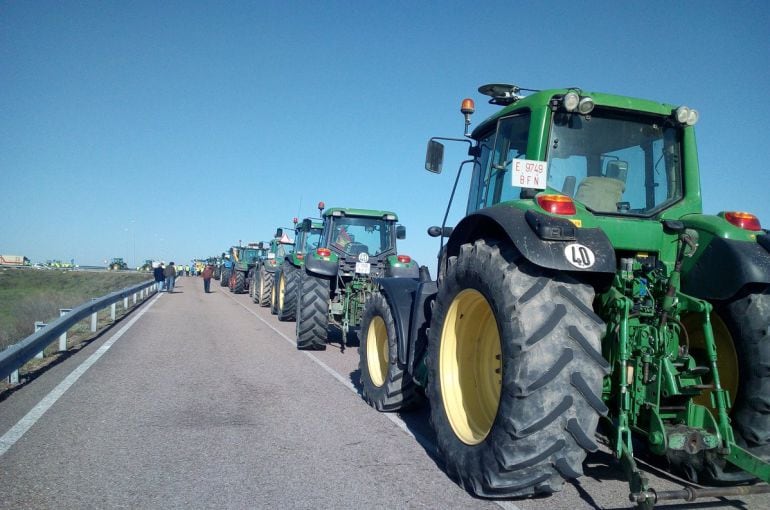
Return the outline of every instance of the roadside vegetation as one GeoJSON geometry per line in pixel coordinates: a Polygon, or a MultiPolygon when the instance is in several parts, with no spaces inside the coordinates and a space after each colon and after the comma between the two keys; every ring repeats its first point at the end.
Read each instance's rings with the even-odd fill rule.
{"type": "Polygon", "coordinates": [[[0,274],[0,351],[33,333],[35,321],[49,322],[59,317],[59,308],[74,308],[89,300],[142,282],[152,278],[146,273],[118,272],[99,272],[21,269],[1,269],[0,274]]]}

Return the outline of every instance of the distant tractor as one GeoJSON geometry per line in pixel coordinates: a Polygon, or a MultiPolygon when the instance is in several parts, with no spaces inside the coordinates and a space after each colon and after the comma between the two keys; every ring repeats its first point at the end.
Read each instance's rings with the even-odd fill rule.
{"type": "Polygon", "coordinates": [[[137,271],[142,272],[150,272],[154,269],[153,268],[152,266],[153,262],[151,259],[146,259],[142,266],[137,267],[137,271]]]}
{"type": "Polygon", "coordinates": [[[253,274],[254,282],[254,291],[252,294],[253,301],[263,307],[268,307],[271,303],[274,275],[276,270],[287,254],[293,250],[294,242],[284,232],[284,228],[278,227],[274,237],[269,243],[265,243],[266,252],[264,257],[261,258],[253,274]]]}
{"type": "MultiPolygon", "coordinates": [[[[128,266],[124,259],[118,257],[112,259],[107,268],[112,271],[127,270],[128,266]]],[[[62,265],[57,267],[63,267],[62,265]]]]}
{"type": "Polygon", "coordinates": [[[406,228],[397,224],[398,218],[394,212],[361,209],[331,208],[325,210],[322,201],[319,206],[323,219],[323,230],[317,248],[304,254],[304,267],[301,271],[297,288],[296,337],[298,349],[322,350],[326,348],[329,323],[337,326],[342,332],[342,349],[346,346],[349,329],[359,326],[365,302],[378,290],[373,280],[385,276],[417,279],[419,272],[418,264],[408,256],[397,254],[397,240],[405,238],[406,228]]]}
{"type": "Polygon", "coordinates": [[[228,281],[228,285],[231,292],[238,294],[248,292],[253,273],[259,259],[262,248],[260,243],[251,243],[246,246],[233,246],[230,250],[230,258],[231,266],[228,281]]]}
{"type": "Polygon", "coordinates": [[[278,261],[279,265],[275,273],[271,302],[272,306],[271,312],[276,315],[280,321],[295,321],[298,296],[297,291],[300,275],[303,269],[306,255],[316,250],[320,244],[323,230],[323,220],[309,218],[305,218],[300,224],[295,223],[295,237],[294,250],[285,256],[282,262],[278,261]]]}

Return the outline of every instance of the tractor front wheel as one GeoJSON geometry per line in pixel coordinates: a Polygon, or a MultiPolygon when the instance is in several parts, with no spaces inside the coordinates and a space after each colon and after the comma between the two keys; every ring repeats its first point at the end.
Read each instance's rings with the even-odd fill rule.
{"type": "Polygon", "coordinates": [[[326,278],[313,276],[307,273],[301,274],[297,291],[296,336],[297,348],[301,350],[326,350],[330,287],[330,281],[326,278]]]}
{"type": "Polygon", "coordinates": [[[276,316],[279,312],[278,305],[278,297],[277,293],[281,276],[281,271],[279,268],[274,274],[270,300],[271,302],[271,314],[276,316]]]}
{"type": "Polygon", "coordinates": [[[275,289],[277,314],[279,321],[290,321],[295,320],[296,316],[297,300],[297,289],[300,273],[300,269],[287,262],[283,263],[278,280],[276,280],[279,288],[275,289]]]}
{"type": "Polygon", "coordinates": [[[223,269],[221,273],[220,284],[223,287],[228,286],[229,282],[230,273],[229,270],[223,269]]]}
{"type": "Polygon", "coordinates": [[[402,411],[418,407],[422,402],[422,394],[418,391],[414,381],[404,365],[399,362],[394,319],[389,305],[382,294],[377,293],[367,301],[362,317],[359,342],[359,366],[363,397],[372,407],[382,412],[402,411]]]}
{"type": "Polygon", "coordinates": [[[272,279],[273,275],[269,273],[264,265],[260,267],[259,274],[259,286],[258,299],[257,303],[262,307],[266,307],[270,305],[270,300],[273,283],[272,279]]]}
{"type": "Polygon", "coordinates": [[[245,273],[241,271],[236,271],[234,275],[232,290],[235,294],[240,294],[244,292],[245,286],[245,273]]]}
{"type": "Polygon", "coordinates": [[[564,274],[539,268],[523,259],[511,245],[489,238],[462,245],[458,255],[449,259],[448,268],[438,294],[431,323],[427,357],[428,377],[427,393],[431,409],[431,420],[448,474],[472,494],[489,498],[520,497],[560,491],[564,480],[580,477],[586,452],[598,449],[594,437],[600,415],[608,413],[601,398],[603,378],[610,368],[601,353],[601,340],[606,325],[592,310],[595,289],[564,274]]]}

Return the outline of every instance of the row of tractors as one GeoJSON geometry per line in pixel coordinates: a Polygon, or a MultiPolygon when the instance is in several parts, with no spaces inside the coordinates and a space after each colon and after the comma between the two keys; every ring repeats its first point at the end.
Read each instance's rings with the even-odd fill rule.
{"type": "Polygon", "coordinates": [[[247,293],[257,305],[269,308],[279,321],[296,321],[297,348],[321,351],[327,347],[329,325],[336,326],[342,335],[341,342],[343,350],[347,344],[350,331],[360,325],[365,304],[377,290],[377,279],[387,277],[418,279],[419,267],[408,255],[397,254],[397,241],[405,238],[406,232],[394,212],[348,208],[326,208],[322,201],[319,205],[320,218],[309,217],[300,221],[295,218],[293,227],[278,227],[271,241],[232,246],[220,259],[220,285],[229,287],[232,293],[247,293]]]}
{"type": "Polygon", "coordinates": [[[280,229],[270,243],[230,249],[230,266],[222,270],[222,282],[270,309],[282,321],[295,320],[298,349],[325,349],[330,324],[341,330],[343,347],[350,329],[358,327],[361,394],[377,411],[402,412],[428,402],[438,449],[448,474],[472,494],[489,499],[549,495],[583,474],[583,460],[604,440],[630,483],[630,500],[645,510],[661,501],[770,492],[770,466],[770,236],[753,214],[735,211],[704,215],[694,129],[699,112],[686,107],[571,88],[528,92],[514,85],[490,84],[478,89],[501,109],[469,132],[475,105],[470,98],[461,103],[466,126],[462,137],[430,139],[424,168],[438,174],[443,169],[444,142],[467,144],[469,158],[460,164],[442,225],[427,230],[439,243],[436,278],[395,249],[406,233],[392,212],[320,207],[322,218],[295,222],[293,246],[280,229]],[[681,476],[683,490],[656,491],[638,464],[641,457],[681,476]],[[445,224],[462,170],[471,172],[466,216],[455,225],[445,224]]]}

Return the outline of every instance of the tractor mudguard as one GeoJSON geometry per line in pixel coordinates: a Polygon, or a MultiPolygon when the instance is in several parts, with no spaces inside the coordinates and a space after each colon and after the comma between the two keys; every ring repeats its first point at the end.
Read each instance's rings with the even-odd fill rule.
{"type": "Polygon", "coordinates": [[[406,278],[417,279],[419,276],[419,267],[415,264],[398,267],[393,267],[393,266],[386,268],[386,273],[388,277],[401,278],[406,278]]]}
{"type": "Polygon", "coordinates": [[[305,267],[308,272],[319,274],[325,276],[332,277],[337,275],[339,265],[338,260],[334,259],[326,261],[325,260],[321,260],[311,256],[305,260],[305,267]]]}
{"type": "Polygon", "coordinates": [[[605,274],[609,282],[616,272],[616,260],[614,248],[605,233],[600,228],[579,228],[567,219],[550,216],[530,210],[523,210],[503,204],[498,204],[478,211],[466,217],[454,228],[447,244],[447,252],[450,257],[458,254],[461,245],[482,237],[508,237],[520,254],[530,262],[540,267],[562,271],[605,274]]]}
{"type": "Polygon", "coordinates": [[[704,249],[698,259],[689,270],[683,273],[682,282],[682,291],[695,297],[711,300],[725,300],[731,298],[748,284],[770,284],[770,236],[765,234],[757,237],[758,243],[714,237],[704,249]]]}
{"type": "Polygon", "coordinates": [[[435,296],[437,292],[436,282],[430,281],[423,282],[410,278],[380,278],[373,280],[379,287],[390,307],[394,320],[397,338],[399,363],[406,364],[409,360],[410,373],[417,350],[416,342],[421,328],[430,320],[430,316],[426,309],[425,304],[428,298],[435,296]]]}

